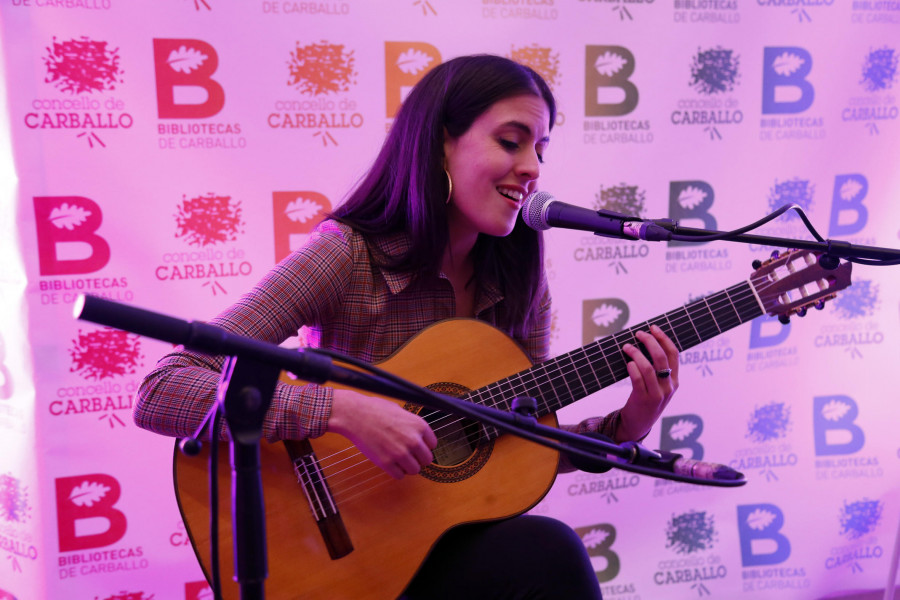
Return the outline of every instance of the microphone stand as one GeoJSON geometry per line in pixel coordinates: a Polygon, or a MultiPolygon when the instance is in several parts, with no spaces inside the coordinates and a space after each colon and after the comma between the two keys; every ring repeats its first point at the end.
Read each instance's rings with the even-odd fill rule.
{"type": "MultiPolygon", "coordinates": [[[[329,357],[313,350],[296,351],[231,333],[207,323],[182,320],[90,295],[80,295],[73,307],[74,317],[164,341],[203,353],[227,356],[217,393],[217,400],[194,438],[188,438],[182,446],[189,453],[198,447],[197,439],[208,425],[215,431],[216,411],[221,407],[231,434],[232,492],[232,524],[234,532],[235,576],[240,586],[242,600],[263,599],[267,566],[264,505],[259,459],[262,425],[281,371],[286,370],[304,380],[320,384],[330,381],[358,389],[470,418],[551,448],[597,463],[638,473],[685,482],[728,487],[746,484],[743,478],[731,480],[699,479],[661,470],[672,459],[632,442],[620,445],[542,425],[535,418],[536,401],[532,398],[517,398],[513,403],[513,412],[507,412],[432,392],[369,365],[369,373],[334,365],[329,357]]],[[[346,363],[363,364],[348,357],[346,363]]]]}
{"type": "Polygon", "coordinates": [[[226,360],[218,393],[225,420],[231,434],[232,498],[232,516],[234,547],[235,576],[241,585],[241,600],[264,599],[264,581],[267,576],[267,562],[265,516],[260,459],[260,443],[264,418],[270,406],[281,369],[245,356],[229,356],[226,360]]]}
{"type": "MultiPolygon", "coordinates": [[[[886,265],[900,264],[900,249],[857,245],[841,240],[824,239],[815,230],[801,211],[800,216],[804,223],[814,236],[816,241],[765,236],[745,233],[781,214],[794,205],[786,205],[767,218],[747,226],[731,231],[725,231],[695,228],[680,226],[675,219],[655,219],[649,220],[605,210],[596,211],[599,215],[621,221],[624,235],[635,240],[656,241],[679,241],[695,243],[702,243],[719,240],[814,251],[821,254],[819,261],[823,268],[833,270],[839,265],[839,259],[843,258],[869,265],[886,265]]],[[[611,237],[623,237],[608,234],[604,231],[596,231],[596,235],[611,237]]]]}

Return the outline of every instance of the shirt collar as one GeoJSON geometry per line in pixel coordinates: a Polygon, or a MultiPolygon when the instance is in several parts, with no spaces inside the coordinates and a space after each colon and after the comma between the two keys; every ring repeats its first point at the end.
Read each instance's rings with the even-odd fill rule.
{"type": "MultiPolygon", "coordinates": [[[[400,232],[379,236],[374,236],[370,243],[374,248],[374,256],[383,255],[394,257],[398,256],[404,252],[409,248],[410,244],[409,237],[404,233],[400,232]]],[[[411,282],[413,277],[412,273],[392,269],[382,266],[377,266],[378,270],[380,271],[386,282],[390,292],[395,295],[403,291],[411,282]]]]}
{"type": "MultiPolygon", "coordinates": [[[[410,242],[407,234],[401,232],[375,237],[371,243],[377,252],[390,256],[398,256],[409,248],[410,242]]],[[[484,310],[493,306],[504,298],[497,281],[491,280],[482,281],[477,295],[475,311],[477,315],[484,310]]],[[[384,278],[391,293],[396,295],[406,289],[413,280],[413,274],[409,272],[399,271],[380,266],[378,268],[384,278]]],[[[442,272],[441,277],[445,278],[442,272]]]]}

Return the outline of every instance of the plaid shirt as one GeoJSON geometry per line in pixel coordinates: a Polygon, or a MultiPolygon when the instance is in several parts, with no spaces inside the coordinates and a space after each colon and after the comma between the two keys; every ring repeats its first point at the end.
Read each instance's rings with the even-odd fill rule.
{"type": "MultiPolygon", "coordinates": [[[[427,278],[374,266],[368,244],[362,235],[345,225],[328,219],[319,226],[306,245],[280,262],[247,294],[210,322],[233,333],[277,344],[297,334],[301,326],[306,326],[309,346],[327,348],[374,364],[387,358],[404,343],[431,323],[456,316],[455,297],[450,282],[444,276],[427,278]]],[[[163,357],[141,384],[134,410],[134,421],[141,427],[163,434],[181,437],[193,434],[214,401],[224,358],[180,350],[163,357]]],[[[299,386],[278,383],[264,423],[264,435],[267,440],[314,438],[325,433],[333,398],[331,388],[312,384],[299,386]]],[[[550,301],[548,292],[542,304],[539,324],[523,338],[514,338],[534,363],[546,360],[549,353],[550,301]]],[[[486,282],[476,292],[475,317],[496,326],[504,311],[503,295],[496,285],[486,282]]],[[[379,251],[395,256],[409,247],[406,235],[395,235],[373,242],[379,251]]],[[[576,429],[614,433],[615,413],[604,418],[585,421],[576,429]]]]}

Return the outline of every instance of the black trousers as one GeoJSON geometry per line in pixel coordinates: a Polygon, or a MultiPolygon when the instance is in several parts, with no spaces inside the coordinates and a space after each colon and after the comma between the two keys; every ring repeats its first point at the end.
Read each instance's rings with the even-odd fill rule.
{"type": "Polygon", "coordinates": [[[569,526],[557,520],[539,516],[526,515],[492,523],[466,525],[455,528],[442,537],[399,600],[601,600],[601,595],[598,581],[581,539],[569,526]]]}

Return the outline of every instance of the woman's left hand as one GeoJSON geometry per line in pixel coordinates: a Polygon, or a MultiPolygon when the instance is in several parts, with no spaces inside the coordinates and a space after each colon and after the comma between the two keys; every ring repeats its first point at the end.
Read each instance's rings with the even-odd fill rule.
{"type": "Polygon", "coordinates": [[[632,360],[627,363],[627,369],[632,382],[633,390],[625,405],[620,411],[620,421],[614,438],[617,443],[639,440],[646,436],[669,402],[678,386],[679,364],[678,349],[660,327],[652,325],[649,332],[641,331],[636,333],[637,339],[642,343],[650,357],[645,356],[638,347],[632,344],[625,344],[622,349],[632,360]]]}

